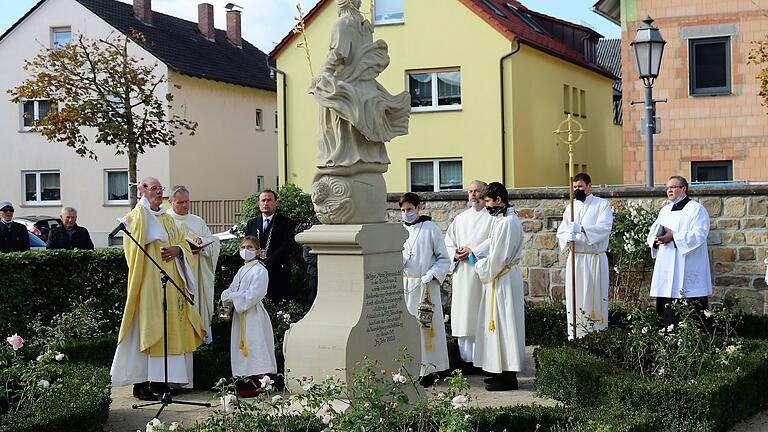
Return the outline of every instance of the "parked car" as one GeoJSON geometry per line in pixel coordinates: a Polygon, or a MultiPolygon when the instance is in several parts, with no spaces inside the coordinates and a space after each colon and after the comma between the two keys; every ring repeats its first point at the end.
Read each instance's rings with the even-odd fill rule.
{"type": "Polygon", "coordinates": [[[61,220],[55,217],[39,215],[41,216],[23,216],[15,217],[14,221],[23,224],[27,227],[28,231],[34,234],[45,242],[46,241],[50,230],[62,224],[61,220]]]}
{"type": "Polygon", "coordinates": [[[30,250],[45,250],[46,248],[46,243],[36,235],[29,231],[28,232],[29,242],[30,246],[30,250]]]}

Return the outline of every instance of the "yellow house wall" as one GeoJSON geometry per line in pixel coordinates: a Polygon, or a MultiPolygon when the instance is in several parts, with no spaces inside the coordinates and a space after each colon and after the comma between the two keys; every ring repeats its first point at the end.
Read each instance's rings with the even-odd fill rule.
{"type": "Polygon", "coordinates": [[[559,143],[552,132],[565,117],[563,89],[565,84],[586,92],[586,116],[573,117],[588,131],[579,142],[573,146],[575,164],[579,165],[577,172],[585,165],[595,184],[621,184],[622,178],[621,128],[612,123],[612,80],[523,44],[520,51],[512,57],[513,105],[513,157],[514,175],[513,186],[518,187],[563,185],[568,183],[568,145],[559,143]]]}
{"type": "MultiPolygon", "coordinates": [[[[463,187],[475,178],[501,182],[501,131],[499,77],[499,59],[513,50],[516,46],[458,1],[432,0],[404,0],[405,23],[375,26],[374,38],[384,39],[388,44],[391,63],[378,79],[392,94],[405,91],[408,71],[459,67],[461,72],[462,106],[459,111],[411,112],[409,134],[386,144],[392,164],[385,176],[389,192],[405,192],[408,187],[408,159],[462,158],[463,187]]],[[[557,84],[548,84],[552,79],[572,76],[591,93],[604,95],[605,107],[594,108],[595,117],[604,115],[604,130],[595,132],[594,140],[605,145],[607,130],[611,124],[611,80],[544,54],[538,55],[524,45],[521,51],[506,61],[507,172],[506,185],[512,187],[537,184],[562,184],[562,178],[552,178],[552,153],[558,151],[550,134],[562,117],[562,80],[557,84]],[[553,149],[547,152],[516,144],[534,139],[540,141],[546,139],[553,149]],[[552,86],[553,96],[545,99],[539,89],[552,86]],[[540,126],[535,130],[528,127],[533,120],[540,126]],[[538,76],[539,71],[532,67],[546,70],[545,76],[538,76]],[[592,86],[603,86],[604,90],[592,91],[592,86]],[[549,118],[540,118],[539,114],[550,112],[549,118]]],[[[287,74],[288,181],[310,191],[317,156],[318,105],[307,91],[311,77],[305,51],[294,46],[301,38],[296,38],[291,45],[284,48],[277,57],[277,66],[287,74]]],[[[307,27],[313,69],[316,74],[325,60],[332,25],[336,18],[336,5],[332,1],[307,27]]],[[[283,132],[278,139],[280,176],[283,183],[283,132]]],[[[282,76],[278,82],[278,111],[282,114],[282,76]]],[[[369,17],[370,5],[364,0],[361,10],[369,17]]],[[[620,163],[620,141],[616,141],[616,156],[620,163]]]]}
{"type": "Polygon", "coordinates": [[[172,184],[183,184],[190,188],[192,200],[244,199],[257,191],[257,176],[264,176],[264,188],[274,188],[277,180],[277,131],[274,118],[276,107],[276,93],[274,92],[192,77],[170,71],[169,88],[174,96],[174,109],[178,115],[199,123],[195,136],[183,136],[178,138],[178,144],[170,149],[170,179],[172,184]],[[256,129],[256,109],[261,109],[263,129],[256,129]]]}

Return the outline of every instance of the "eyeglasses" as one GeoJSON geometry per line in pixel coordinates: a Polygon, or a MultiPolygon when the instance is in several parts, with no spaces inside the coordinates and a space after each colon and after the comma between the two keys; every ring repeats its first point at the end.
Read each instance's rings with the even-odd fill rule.
{"type": "Polygon", "coordinates": [[[13,208],[2,208],[4,209],[0,209],[0,211],[5,212],[11,213],[15,211],[15,209],[13,208]]]}
{"type": "Polygon", "coordinates": [[[145,189],[149,191],[154,193],[157,192],[161,192],[165,191],[165,188],[161,186],[157,186],[147,187],[145,185],[145,189]]]}
{"type": "Polygon", "coordinates": [[[675,189],[684,187],[686,187],[681,185],[679,186],[675,185],[677,186],[667,186],[666,185],[665,190],[675,189]]]}

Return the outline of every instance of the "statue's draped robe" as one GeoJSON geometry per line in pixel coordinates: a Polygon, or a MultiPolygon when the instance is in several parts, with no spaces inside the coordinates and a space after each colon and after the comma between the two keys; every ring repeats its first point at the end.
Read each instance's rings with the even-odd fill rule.
{"type": "MultiPolygon", "coordinates": [[[[576,235],[576,285],[577,337],[582,337],[591,331],[605,329],[608,325],[608,309],[609,267],[606,252],[612,227],[613,215],[612,207],[608,201],[590,194],[583,202],[574,200],[574,219],[585,231],[576,235]]],[[[569,339],[573,339],[572,292],[572,259],[569,251],[565,274],[566,286],[565,291],[567,315],[567,333],[569,339]]],[[[560,247],[563,251],[570,244],[568,226],[570,219],[570,203],[564,211],[563,218],[557,232],[560,247]]]]}
{"type": "Polygon", "coordinates": [[[450,262],[442,234],[439,228],[431,221],[427,220],[405,227],[409,236],[403,248],[404,275],[403,282],[406,306],[410,314],[416,317],[418,313],[418,308],[425,294],[425,290],[429,291],[430,302],[434,304],[433,319],[430,328],[420,327],[421,335],[421,367],[420,376],[425,376],[431,373],[447,370],[449,366],[449,362],[440,287],[447,274],[450,262]],[[434,278],[426,285],[422,283],[421,279],[427,272],[431,272],[434,278]]]}
{"type": "MultiPolygon", "coordinates": [[[[128,284],[126,304],[118,338],[118,344],[111,370],[113,387],[149,381],[160,382],[164,381],[163,293],[160,272],[126,235],[123,246],[128,266],[128,284]]],[[[197,291],[192,267],[192,254],[181,230],[177,226],[173,218],[162,210],[153,212],[144,196],[137,205],[123,220],[127,229],[174,281],[189,295],[194,297],[197,291]],[[184,254],[170,261],[163,261],[161,257],[161,247],[180,246],[184,254]]],[[[168,283],[167,287],[168,311],[168,381],[172,383],[192,384],[191,354],[201,343],[206,334],[197,308],[186,302],[174,286],[168,283]]]]}
{"type": "Polygon", "coordinates": [[[373,41],[373,26],[356,11],[342,15],[334,25],[329,52],[323,69],[314,80],[310,91],[320,105],[319,168],[348,167],[358,163],[383,164],[382,173],[390,162],[383,144],[397,136],[407,134],[410,109],[409,95],[405,92],[393,96],[374,79],[390,64],[386,43],[381,40],[373,41]]]}
{"type": "Polygon", "coordinates": [[[445,236],[445,241],[451,263],[450,271],[452,275],[451,316],[451,327],[452,335],[458,338],[459,349],[462,360],[469,362],[473,361],[474,340],[483,289],[483,285],[469,260],[453,261],[457,247],[468,247],[472,250],[488,238],[493,219],[483,207],[479,212],[473,208],[469,208],[455,217],[448,229],[445,236]]]}
{"type": "Polygon", "coordinates": [[[167,212],[173,217],[177,224],[181,228],[188,239],[200,238],[203,243],[214,242],[203,248],[198,254],[193,254],[193,269],[197,285],[198,294],[196,299],[196,303],[204,328],[208,331],[204,343],[211,343],[212,337],[210,322],[215,311],[214,304],[214,293],[215,273],[220,250],[220,244],[219,239],[213,236],[209,228],[203,219],[194,214],[180,215],[176,214],[172,209],[167,212]]]}

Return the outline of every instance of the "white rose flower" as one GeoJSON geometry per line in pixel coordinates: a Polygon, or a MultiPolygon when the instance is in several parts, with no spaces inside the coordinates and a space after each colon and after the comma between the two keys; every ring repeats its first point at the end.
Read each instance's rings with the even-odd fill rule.
{"type": "Polygon", "coordinates": [[[65,355],[61,353],[59,353],[54,356],[54,357],[56,361],[62,361],[65,357],[65,355]]]}
{"type": "Polygon", "coordinates": [[[461,394],[459,394],[452,399],[451,403],[454,409],[456,409],[463,408],[467,406],[468,401],[467,397],[461,394]]]}
{"type": "Polygon", "coordinates": [[[38,382],[38,387],[40,387],[42,389],[47,389],[51,386],[50,385],[49,381],[43,379],[38,382]]]}
{"type": "Polygon", "coordinates": [[[163,426],[160,420],[154,417],[151,421],[146,424],[146,432],[154,432],[158,430],[163,426]]]}
{"type": "Polygon", "coordinates": [[[233,412],[236,408],[237,399],[235,395],[233,394],[227,394],[222,397],[221,398],[221,404],[223,407],[225,412],[233,412]]]}

